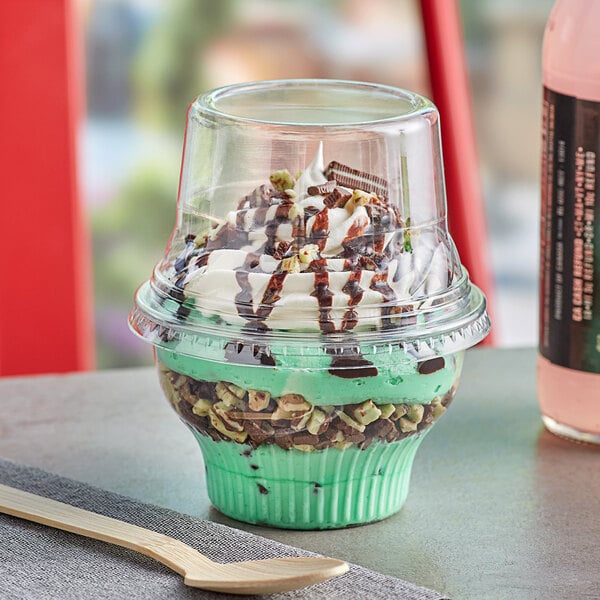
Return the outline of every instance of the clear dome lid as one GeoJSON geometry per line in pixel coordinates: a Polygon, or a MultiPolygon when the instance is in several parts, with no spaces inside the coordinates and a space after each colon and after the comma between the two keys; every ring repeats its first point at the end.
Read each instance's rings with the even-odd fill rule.
{"type": "Polygon", "coordinates": [[[400,346],[423,357],[461,350],[479,342],[490,330],[483,294],[469,282],[448,231],[438,114],[431,102],[417,94],[377,85],[325,80],[288,80],[230,86],[201,95],[189,108],[176,221],[165,255],[155,268],[152,278],[138,289],[129,324],[137,334],[157,345],[202,358],[222,360],[224,348],[245,364],[270,364],[269,346],[278,345],[301,366],[313,353],[359,345],[362,355],[400,346]]]}

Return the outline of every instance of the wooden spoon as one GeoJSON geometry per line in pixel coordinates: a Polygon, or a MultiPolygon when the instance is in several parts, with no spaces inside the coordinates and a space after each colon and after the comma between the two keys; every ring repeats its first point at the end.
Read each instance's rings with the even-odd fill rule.
{"type": "Polygon", "coordinates": [[[340,560],[323,557],[304,557],[278,558],[228,563],[217,563],[180,541],[162,534],[33,494],[0,484],[0,512],[95,539],[126,547],[151,557],[184,576],[184,582],[189,586],[233,594],[266,594],[294,590],[318,583],[346,572],[349,566],[340,560]]]}

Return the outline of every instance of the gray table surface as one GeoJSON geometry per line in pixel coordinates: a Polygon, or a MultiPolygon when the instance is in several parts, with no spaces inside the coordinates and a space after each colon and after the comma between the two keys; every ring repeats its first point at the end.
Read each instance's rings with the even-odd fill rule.
{"type": "Polygon", "coordinates": [[[205,490],[203,462],[195,442],[163,398],[154,368],[113,370],[71,375],[0,379],[0,456],[35,466],[148,502],[227,524],[306,549],[334,556],[441,591],[456,599],[600,599],[600,448],[563,441],[545,431],[540,421],[535,392],[535,350],[478,349],[467,352],[461,385],[452,407],[424,441],[416,458],[408,501],[399,514],[379,523],[336,531],[312,532],[287,531],[246,525],[223,516],[210,505],[205,490]]]}

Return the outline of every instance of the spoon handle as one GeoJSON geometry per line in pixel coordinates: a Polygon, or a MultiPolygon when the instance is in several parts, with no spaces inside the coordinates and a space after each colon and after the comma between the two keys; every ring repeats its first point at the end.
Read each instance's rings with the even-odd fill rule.
{"type": "Polygon", "coordinates": [[[192,563],[197,566],[205,562],[206,566],[215,565],[212,561],[184,543],[168,536],[134,525],[14,488],[0,484],[0,512],[34,522],[131,549],[153,558],[184,576],[187,567],[192,563]]]}

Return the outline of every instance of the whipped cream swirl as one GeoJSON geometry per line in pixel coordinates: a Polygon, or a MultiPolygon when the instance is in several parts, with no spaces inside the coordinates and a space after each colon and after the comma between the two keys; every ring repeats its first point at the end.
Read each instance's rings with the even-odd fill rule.
{"type": "Polygon", "coordinates": [[[388,201],[386,182],[382,178],[363,173],[334,161],[324,168],[322,145],[310,165],[296,180],[285,171],[272,174],[270,183],[262,185],[241,200],[237,208],[207,236],[199,239],[189,236],[186,249],[174,264],[185,296],[194,299],[197,309],[207,316],[218,316],[228,322],[263,328],[334,333],[363,329],[398,327],[413,316],[403,316],[414,301],[423,302],[426,297],[446,289],[452,278],[452,244],[437,226],[415,230],[403,221],[397,208],[388,201]]]}

